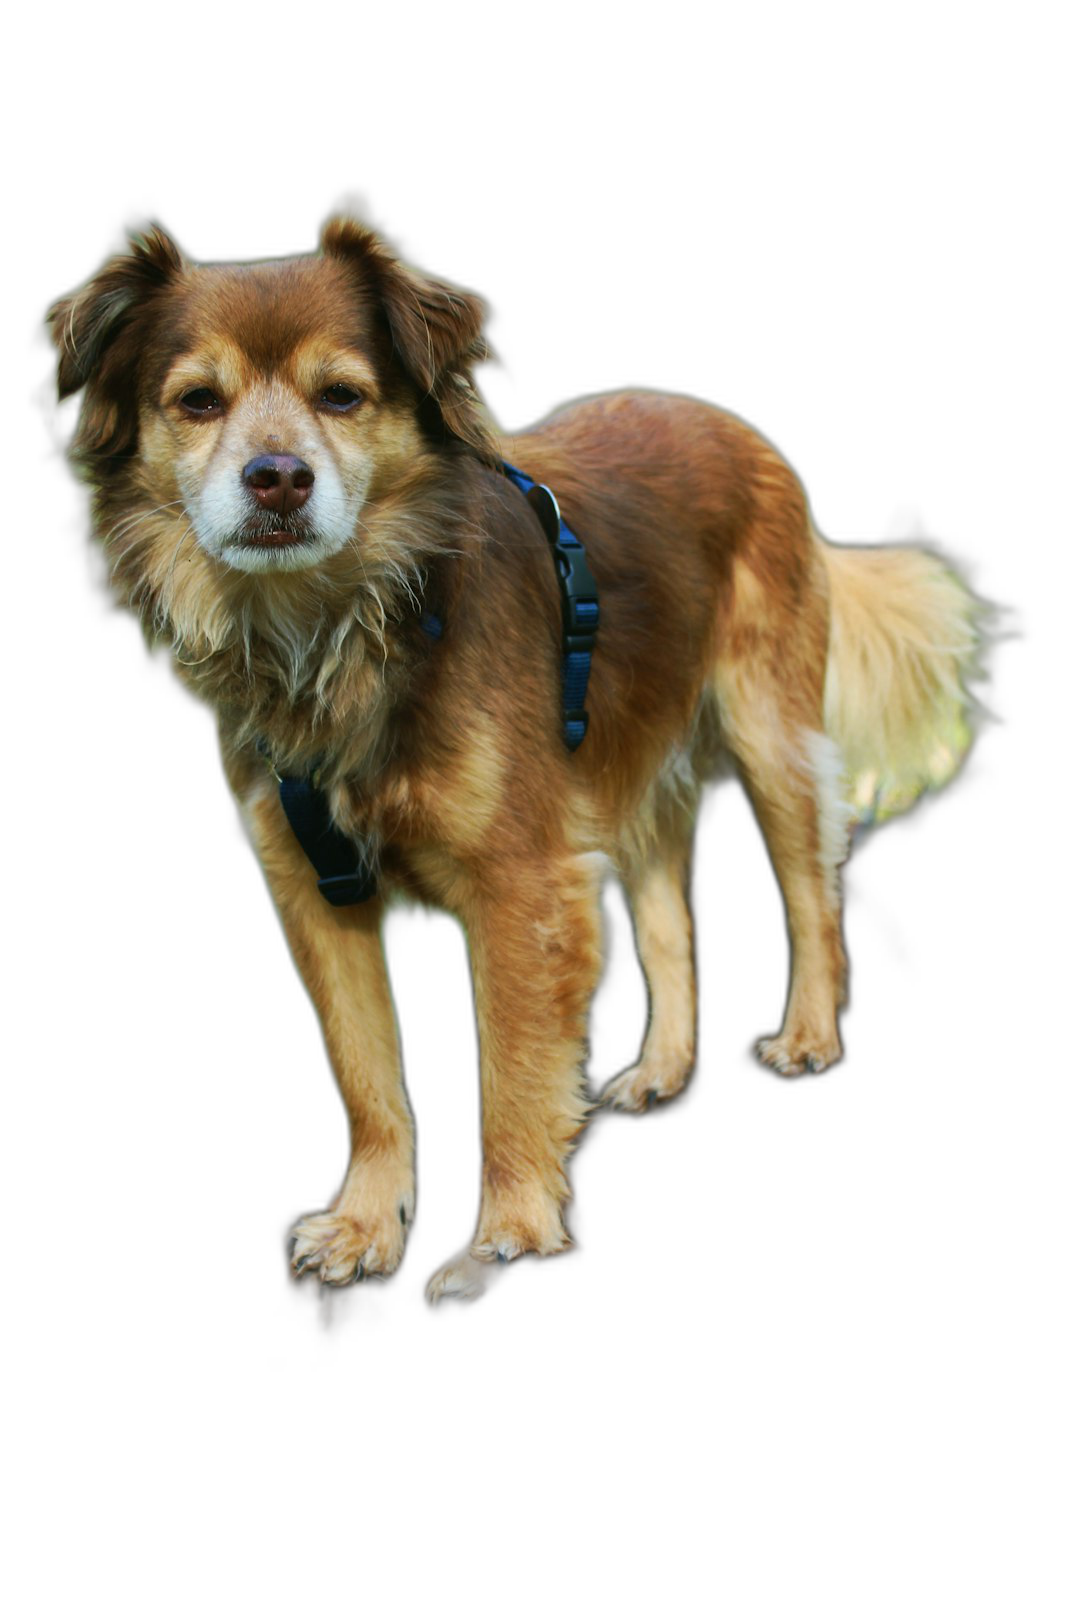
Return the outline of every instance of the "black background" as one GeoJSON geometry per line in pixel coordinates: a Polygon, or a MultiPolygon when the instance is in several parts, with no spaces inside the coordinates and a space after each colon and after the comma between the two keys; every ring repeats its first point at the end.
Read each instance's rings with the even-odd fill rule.
{"type": "MultiPolygon", "coordinates": [[[[866,82],[831,106],[754,104],[740,117],[678,116],[677,83],[664,119],[636,100],[582,123],[535,112],[539,127],[503,140],[474,107],[440,124],[334,119],[303,140],[208,118],[157,140],[151,120],[113,111],[107,142],[127,156],[31,198],[35,267],[28,321],[94,270],[128,223],[157,218],[198,262],[307,253],[335,200],[356,192],[411,262],[488,296],[502,367],[481,378],[498,420],[511,429],[580,394],[633,385],[702,395],[755,423],[799,471],[822,533],[838,541],[928,536],[971,567],[980,594],[1015,607],[1020,637],[997,653],[991,702],[1002,723],[983,733],[964,779],[926,812],[885,830],[847,864],[844,930],[853,974],[843,1064],[815,1082],[787,1083],[755,1068],[749,1045],[782,1023],[789,967],[783,905],[753,817],[737,786],[721,790],[700,822],[695,892],[702,1025],[698,1075],[683,1103],[648,1119],[602,1118],[575,1157],[575,1256],[514,1267],[470,1312],[426,1312],[423,1281],[470,1237],[479,1189],[478,1096],[470,983],[460,939],[449,921],[395,919],[389,949],[419,1142],[419,1213],[402,1273],[367,1292],[327,1335],[288,1290],[281,1242],[292,1218],[324,1205],[345,1168],[345,1130],[314,1020],[219,775],[209,723],[144,656],[135,627],[109,615],[87,568],[79,507],[57,451],[71,420],[43,414],[50,353],[31,337],[40,536],[26,584],[16,707],[28,720],[34,834],[16,863],[30,896],[25,1007],[44,1072],[33,1089],[28,1159],[79,1260],[50,1306],[49,1334],[62,1346],[92,1344],[122,1380],[213,1382],[235,1366],[249,1383],[306,1367],[423,1365],[438,1380],[466,1347],[518,1370],[572,1360],[585,1380],[696,1380],[722,1353],[783,1383],[835,1370],[894,1388],[900,1402],[941,1379],[962,1385],[970,1348],[1016,1309],[1031,1120],[1044,1107],[1040,1033],[1056,1022],[1040,919],[1059,866],[1048,811],[1046,584],[1052,542],[1045,461],[1053,416],[1029,368],[1052,330],[1041,213],[1012,113],[989,99],[957,109],[954,85],[925,69],[915,112],[895,113],[866,82]]],[[[599,1086],[636,1059],[647,1009],[627,918],[615,903],[613,964],[597,1004],[590,1072],[599,1086]]],[[[71,157],[101,129],[79,116],[71,126],[71,157]]]]}

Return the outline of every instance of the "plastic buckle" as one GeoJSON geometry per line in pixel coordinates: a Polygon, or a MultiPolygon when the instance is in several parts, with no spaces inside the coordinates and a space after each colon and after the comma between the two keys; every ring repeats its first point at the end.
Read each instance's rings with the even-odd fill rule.
{"type": "Polygon", "coordinates": [[[563,644],[567,651],[592,651],[600,617],[598,589],[581,545],[569,546],[561,542],[554,550],[559,570],[563,613],[563,644]]]}

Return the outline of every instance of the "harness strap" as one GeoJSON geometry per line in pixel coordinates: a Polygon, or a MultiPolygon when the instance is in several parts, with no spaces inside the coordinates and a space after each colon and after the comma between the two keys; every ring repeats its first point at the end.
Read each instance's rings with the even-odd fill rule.
{"type": "MultiPolygon", "coordinates": [[[[599,594],[582,545],[563,520],[553,493],[507,462],[502,465],[507,476],[521,489],[535,512],[552,548],[561,593],[563,622],[563,735],[567,748],[573,752],[584,739],[588,724],[585,702],[599,617],[599,594]]],[[[294,834],[318,876],[318,889],[329,904],[342,908],[372,899],[377,889],[376,873],[351,840],[333,822],[326,792],[319,784],[318,765],[303,777],[282,777],[274,767],[268,744],[260,738],[256,747],[278,782],[280,802],[294,834]]],[[[443,622],[436,614],[426,609],[419,617],[420,628],[433,641],[443,636],[443,622]]]]}
{"type": "Polygon", "coordinates": [[[552,549],[562,600],[563,634],[563,736],[569,751],[577,750],[586,735],[588,720],[585,703],[600,613],[598,589],[587,560],[585,549],[563,519],[555,496],[548,487],[537,483],[511,464],[503,462],[504,473],[522,490],[537,516],[552,549]]]}
{"type": "Polygon", "coordinates": [[[293,833],[318,876],[317,887],[328,903],[336,907],[350,906],[373,898],[377,885],[373,868],[359,853],[355,844],[332,821],[327,793],[318,784],[318,768],[304,777],[282,777],[273,766],[267,744],[261,738],[256,746],[278,783],[280,801],[293,833]]]}

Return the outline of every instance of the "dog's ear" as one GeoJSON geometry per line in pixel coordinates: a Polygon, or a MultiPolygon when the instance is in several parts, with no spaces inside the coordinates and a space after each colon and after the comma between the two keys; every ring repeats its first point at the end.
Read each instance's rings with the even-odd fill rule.
{"type": "Polygon", "coordinates": [[[487,308],[478,296],[403,265],[373,232],[349,217],[335,217],[326,224],[319,243],[324,254],[357,265],[380,301],[398,357],[424,394],[435,403],[445,429],[487,459],[496,459],[490,432],[473,382],[472,367],[490,355],[482,330],[487,308]]]}
{"type": "Polygon", "coordinates": [[[71,454],[88,465],[125,453],[134,445],[137,428],[136,378],[142,333],[154,297],[185,265],[176,243],[158,226],[150,226],[145,232],[129,237],[129,252],[113,257],[82,289],[55,302],[46,315],[51,335],[59,353],[57,383],[60,400],[85,387],[86,395],[71,454]]]}

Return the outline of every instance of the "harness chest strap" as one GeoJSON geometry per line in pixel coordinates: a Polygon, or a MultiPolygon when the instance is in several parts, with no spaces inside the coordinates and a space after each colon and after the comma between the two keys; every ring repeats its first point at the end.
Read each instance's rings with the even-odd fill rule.
{"type": "MultiPolygon", "coordinates": [[[[589,726],[585,701],[600,613],[598,590],[586,558],[585,549],[562,518],[554,493],[506,462],[502,470],[526,496],[552,548],[562,601],[562,719],[564,743],[571,752],[579,748],[589,726]]],[[[355,843],[337,828],[331,817],[327,793],[318,785],[318,766],[304,777],[282,777],[274,768],[267,743],[261,739],[256,745],[278,782],[281,805],[297,839],[318,875],[317,888],[330,905],[344,907],[371,899],[378,889],[374,869],[358,852],[355,843]]],[[[444,626],[435,614],[425,610],[420,617],[421,630],[434,640],[440,637],[444,626]]]]}
{"type": "Polygon", "coordinates": [[[318,875],[317,888],[330,904],[339,907],[360,903],[373,897],[377,887],[374,871],[370,864],[359,855],[355,844],[332,821],[326,792],[316,785],[315,776],[298,778],[279,778],[279,798],[293,832],[318,875]]]}

